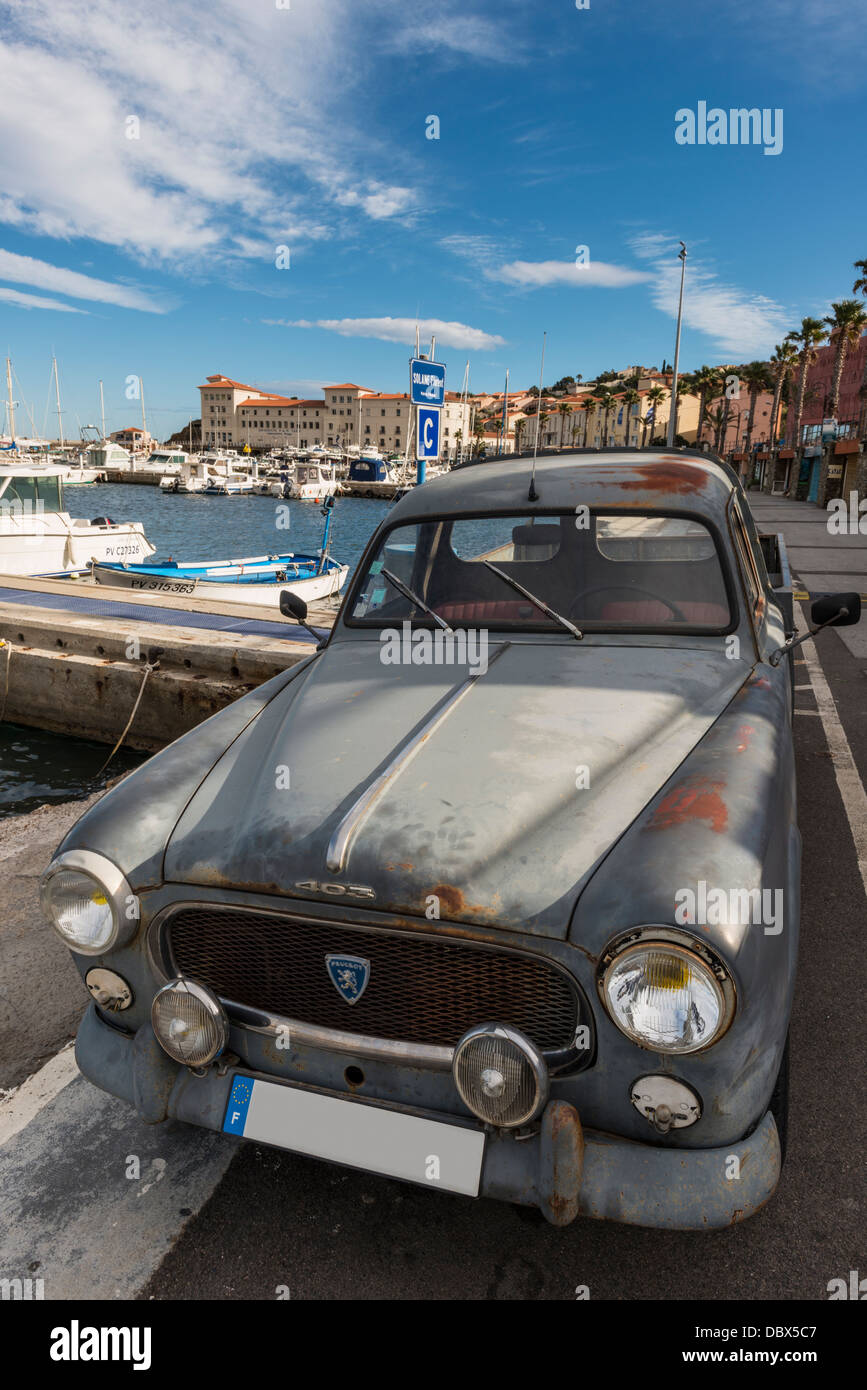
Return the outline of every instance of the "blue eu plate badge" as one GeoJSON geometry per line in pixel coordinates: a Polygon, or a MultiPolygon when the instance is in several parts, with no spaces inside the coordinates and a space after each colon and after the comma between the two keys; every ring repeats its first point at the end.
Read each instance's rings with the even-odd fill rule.
{"type": "Polygon", "coordinates": [[[236,1076],[229,1098],[222,1132],[243,1135],[254,1084],[253,1079],[243,1076],[236,1076]]]}

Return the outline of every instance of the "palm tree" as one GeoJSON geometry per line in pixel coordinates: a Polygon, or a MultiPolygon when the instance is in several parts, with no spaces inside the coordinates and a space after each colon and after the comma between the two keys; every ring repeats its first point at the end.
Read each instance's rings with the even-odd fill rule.
{"type": "Polygon", "coordinates": [[[712,409],[708,409],[706,417],[711,424],[714,430],[714,448],[717,453],[720,453],[721,447],[722,435],[726,425],[728,413],[723,404],[720,404],[712,409]]]}
{"type": "Polygon", "coordinates": [[[774,394],[769,425],[769,437],[772,447],[778,435],[778,417],[785,383],[793,370],[797,359],[797,353],[793,342],[784,340],[782,344],[777,345],[770,359],[770,366],[774,376],[774,394]]]}
{"type": "Polygon", "coordinates": [[[650,388],[647,394],[647,400],[652,404],[653,412],[653,428],[651,432],[651,444],[655,435],[659,412],[661,405],[666,396],[666,392],[664,388],[658,385],[650,388]]]}
{"type": "Polygon", "coordinates": [[[541,411],[539,414],[538,429],[538,439],[540,447],[544,447],[544,443],[543,436],[546,423],[549,418],[549,414],[545,411],[541,411]]]}
{"type": "Polygon", "coordinates": [[[526,425],[526,419],[516,420],[515,429],[516,453],[521,453],[523,446],[523,436],[526,425]]]}
{"type": "Polygon", "coordinates": [[[719,383],[719,370],[703,364],[692,376],[693,389],[699,394],[699,409],[696,441],[697,445],[701,445],[706,406],[708,399],[714,396],[719,383]]]}
{"type": "Polygon", "coordinates": [[[813,317],[803,317],[800,330],[792,330],[786,337],[786,341],[793,343],[798,351],[798,360],[800,364],[794,420],[794,433],[792,442],[795,448],[799,447],[808,368],[816,358],[816,348],[827,336],[823,322],[813,317]]]}
{"type": "Polygon", "coordinates": [[[749,408],[744,448],[745,452],[750,453],[753,432],[757,397],[760,391],[770,390],[773,383],[767,364],[759,361],[753,361],[741,369],[741,378],[749,390],[749,408]]]}
{"type": "Polygon", "coordinates": [[[584,420],[583,446],[587,448],[587,438],[589,426],[598,408],[598,401],[592,396],[588,396],[583,404],[584,420]]]}
{"type": "Polygon", "coordinates": [[[629,447],[630,421],[633,406],[640,404],[640,395],[637,389],[631,387],[623,394],[624,422],[625,429],[624,442],[625,446],[629,447]]]}
{"type": "Polygon", "coordinates": [[[769,423],[769,450],[772,454],[771,464],[766,471],[763,490],[771,493],[776,476],[776,462],[772,455],[779,435],[778,419],[783,393],[797,359],[797,353],[793,343],[784,340],[782,344],[776,345],[769,364],[774,380],[774,392],[769,423]]]}
{"type": "Polygon", "coordinates": [[[560,449],[562,452],[563,444],[563,438],[565,431],[567,420],[567,416],[571,414],[573,409],[571,405],[562,401],[558,407],[558,412],[561,416],[560,445],[560,449]]]}
{"type": "MultiPolygon", "coordinates": [[[[863,438],[867,424],[867,352],[865,357],[859,394],[861,402],[859,417],[858,435],[863,438]]],[[[867,259],[855,261],[854,268],[860,272],[853,285],[853,293],[867,296],[867,259]]]]}
{"type": "Polygon", "coordinates": [[[836,337],[836,350],[830,395],[827,409],[829,417],[836,419],[839,407],[840,386],[847,349],[858,342],[867,323],[867,308],[856,300],[848,300],[832,303],[833,315],[825,317],[824,322],[829,326],[831,342],[836,337]]]}
{"type": "Polygon", "coordinates": [[[609,418],[610,412],[615,402],[615,396],[607,386],[601,389],[598,399],[600,408],[604,411],[603,431],[602,442],[604,448],[610,443],[608,428],[609,418]]]}

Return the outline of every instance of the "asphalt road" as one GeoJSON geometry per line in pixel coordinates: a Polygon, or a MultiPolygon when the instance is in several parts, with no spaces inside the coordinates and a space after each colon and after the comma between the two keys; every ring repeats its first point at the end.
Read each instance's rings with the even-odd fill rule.
{"type": "MultiPolygon", "coordinates": [[[[792,1115],[787,1165],[776,1197],[751,1221],[715,1234],[654,1232],[580,1219],[565,1231],[551,1228],[533,1212],[416,1188],[173,1124],[148,1129],[125,1107],[76,1077],[69,1050],[36,1070],[71,1035],[84,1002],[77,974],[40,919],[35,878],[57,839],[62,809],[2,832],[0,854],[4,875],[0,921],[0,1085],[9,1088],[34,1071],[37,1075],[0,1103],[0,1277],[44,1278],[46,1298],[67,1298],[87,1290],[94,1297],[161,1299],[438,1299],[575,1300],[577,1287],[587,1286],[591,1299],[826,1300],[828,1280],[867,1270],[865,1155],[867,1144],[862,1001],[867,993],[864,886],[839,784],[841,757],[832,758],[812,689],[799,689],[795,729],[804,856],[801,960],[792,1024],[792,1115]]],[[[867,663],[830,630],[817,638],[816,649],[861,779],[867,785],[867,730],[863,716],[867,663]]],[[[810,684],[804,660],[796,668],[798,685],[810,684]]]]}

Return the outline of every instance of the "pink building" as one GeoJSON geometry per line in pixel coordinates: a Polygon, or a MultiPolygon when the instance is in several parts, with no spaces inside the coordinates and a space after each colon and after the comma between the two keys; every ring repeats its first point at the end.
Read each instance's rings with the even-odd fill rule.
{"type": "MultiPolygon", "coordinates": [[[[807,381],[808,397],[805,403],[802,421],[803,442],[809,444],[820,442],[822,421],[827,415],[836,351],[836,342],[817,349],[817,361],[808,368],[807,381]]],[[[867,333],[855,345],[849,347],[843,369],[837,418],[840,425],[852,424],[853,435],[857,428],[862,403],[859,395],[867,353],[867,333]]]]}

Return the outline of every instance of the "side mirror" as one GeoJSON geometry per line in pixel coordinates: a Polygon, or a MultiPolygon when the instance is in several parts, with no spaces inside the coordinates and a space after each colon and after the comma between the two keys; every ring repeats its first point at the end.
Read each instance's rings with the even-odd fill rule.
{"type": "Polygon", "coordinates": [[[861,601],[860,594],[856,592],[846,592],[836,594],[824,595],[816,599],[811,606],[811,621],[818,625],[845,626],[857,623],[861,616],[861,601]]]}
{"type": "Polygon", "coordinates": [[[281,614],[286,617],[293,618],[302,623],[306,620],[308,608],[306,601],[289,590],[281,590],[279,604],[281,614]]]}
{"type": "Polygon", "coordinates": [[[857,623],[861,615],[861,600],[858,592],[848,592],[821,596],[811,604],[811,620],[816,626],[798,638],[793,636],[781,647],[775,650],[768,658],[771,665],[777,666],[783,655],[792,650],[827,626],[842,626],[857,623]]]}
{"type": "Polygon", "coordinates": [[[317,651],[322,650],[327,643],[327,637],[323,638],[320,631],[319,633],[307,623],[308,604],[302,598],[289,590],[285,589],[280,591],[279,606],[281,614],[285,617],[296,619],[317,641],[317,651]]]}

